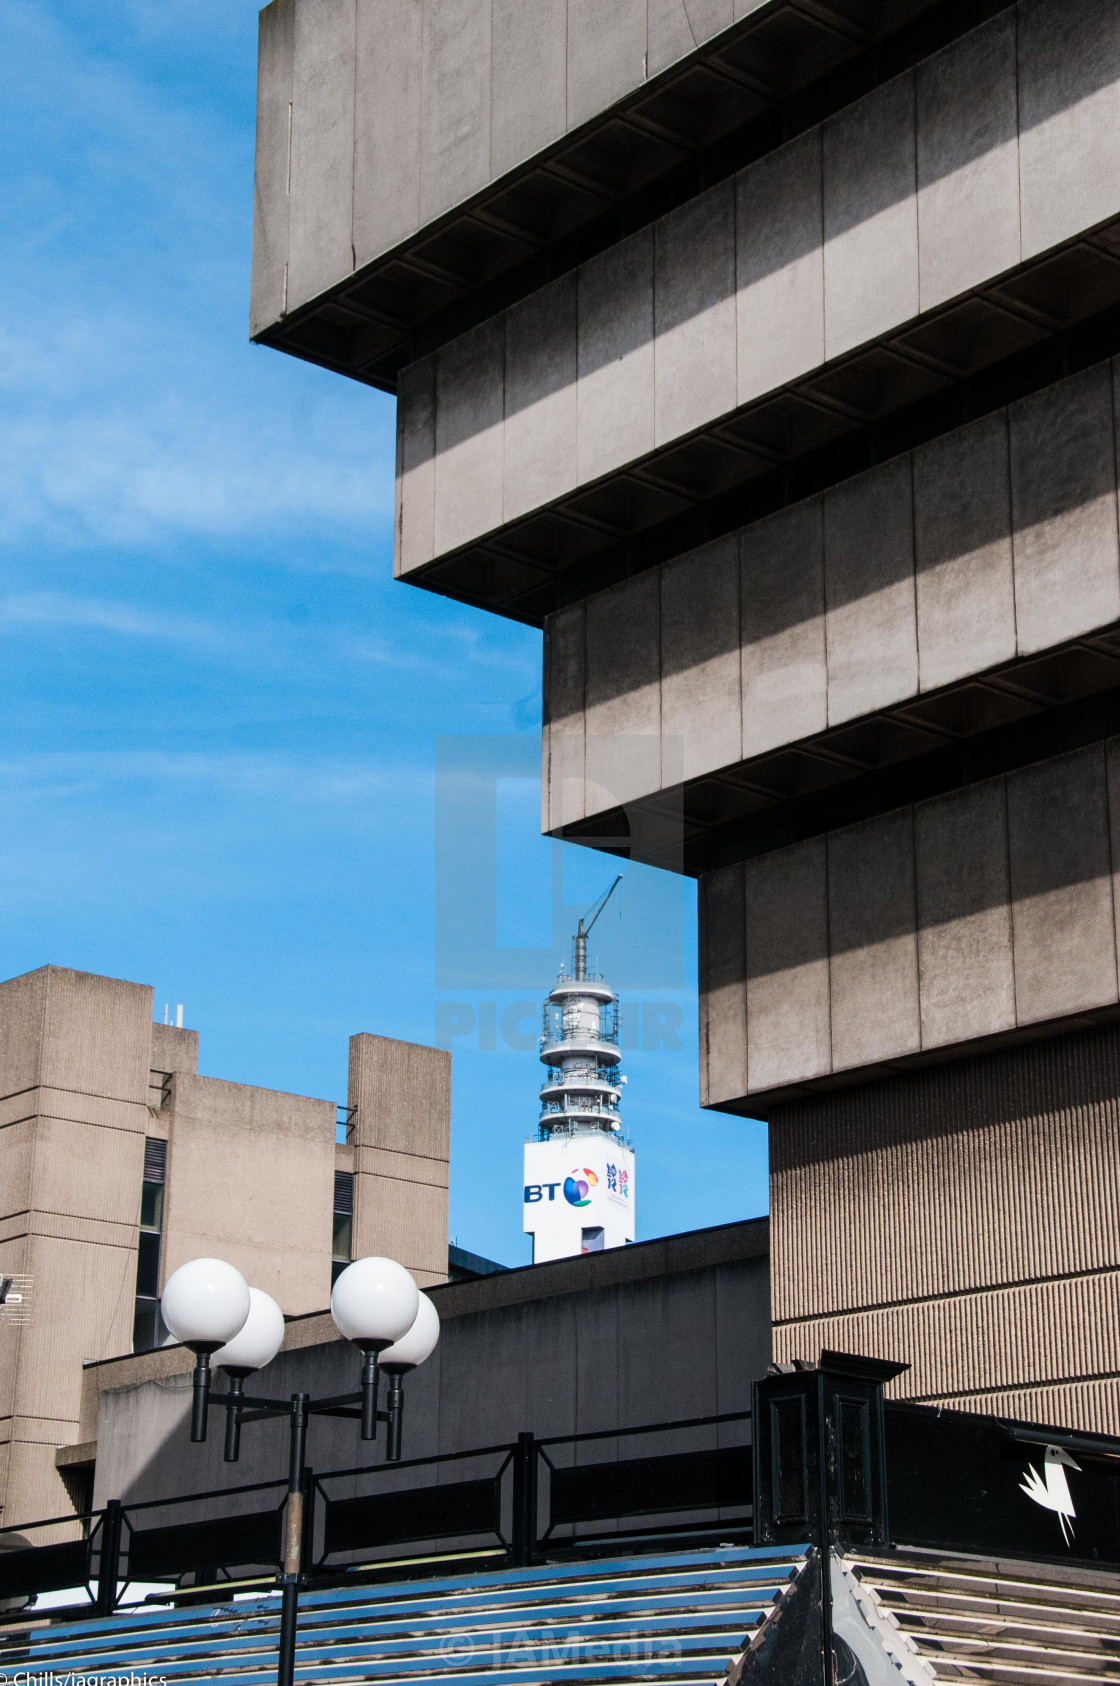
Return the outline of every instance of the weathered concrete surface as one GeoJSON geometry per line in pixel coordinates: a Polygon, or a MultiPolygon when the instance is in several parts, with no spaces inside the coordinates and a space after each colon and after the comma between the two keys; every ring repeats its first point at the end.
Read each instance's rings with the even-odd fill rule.
{"type": "Polygon", "coordinates": [[[0,1274],[15,1277],[29,1314],[16,1320],[12,1304],[0,1320],[0,1432],[4,1449],[4,1521],[9,1524],[66,1514],[70,1501],[53,1463],[56,1446],[77,1439],[82,1359],[103,1357],[131,1346],[140,1188],[148,1123],[152,990],[146,986],[55,967],[46,967],[0,984],[0,1262],[0,1274]]]}
{"type": "Polygon", "coordinates": [[[274,0],[260,12],[255,242],[251,323],[254,333],[391,249],[604,112],[756,10],[781,9],[770,0],[619,0],[605,9],[593,0],[274,0]]]}
{"type": "Polygon", "coordinates": [[[580,266],[574,315],[564,300],[539,339],[526,334],[523,303],[431,355],[433,390],[416,366],[401,385],[399,421],[409,461],[436,458],[434,477],[406,473],[400,492],[407,538],[398,543],[397,572],[412,570],[612,473],[855,350],[1004,275],[1057,240],[1120,212],[1120,154],[1093,141],[1084,107],[1103,120],[1120,98],[1120,21],[1107,0],[1079,0],[1072,9],[1099,49],[1090,68],[1077,28],[1047,28],[1047,116],[1038,89],[1023,103],[1021,86],[1034,85],[1035,34],[1056,7],[1023,0],[1024,18],[1016,57],[1014,13],[1002,13],[941,52],[580,266]],[[1034,236],[1020,235],[1020,191],[1045,198],[1043,181],[1066,181],[1074,153],[1091,176],[1092,188],[1072,195],[1088,222],[1036,215],[1034,236]],[[541,454],[543,393],[560,424],[543,473],[530,466],[541,454]],[[445,451],[466,465],[467,432],[477,435],[468,480],[458,466],[442,474],[445,451]]]}
{"type": "MultiPolygon", "coordinates": [[[[432,1296],[442,1318],[441,1340],[434,1357],[406,1381],[405,1456],[414,1457],[509,1441],[522,1429],[561,1434],[749,1408],[751,1381],[765,1373],[770,1355],[767,1220],[759,1219],[485,1278],[480,1282],[436,1288],[432,1296]]],[[[136,1499],[227,1485],[230,1469],[221,1462],[221,1436],[212,1430],[206,1446],[191,1446],[184,1416],[189,1400],[189,1366],[182,1348],[103,1365],[87,1373],[84,1422],[97,1437],[97,1503],[114,1496],[136,1499]]],[[[352,1391],[359,1358],[325,1316],[289,1323],[283,1352],[265,1374],[269,1391],[283,1397],[297,1388],[319,1396],[352,1391]]],[[[317,1418],[312,1426],[310,1455],[319,1474],[363,1461],[353,1422],[317,1418]]],[[[283,1424],[244,1431],[238,1481],[271,1480],[283,1466],[283,1424]]]]}
{"type": "Polygon", "coordinates": [[[823,1079],[881,1068],[986,1037],[1007,1037],[1082,1014],[1107,1014],[1120,1004],[1112,862],[1120,852],[1117,797],[1120,739],[1041,762],[745,862],[715,869],[701,880],[701,961],[702,1021],[719,1026],[702,1044],[702,1093],[706,1105],[765,1109],[823,1079]]]}
{"type": "Polygon", "coordinates": [[[1117,622],[1120,610],[1114,365],[1102,363],[825,492],[549,617],[545,649],[545,829],[555,829],[616,806],[817,736],[1117,622]],[[678,753],[659,757],[648,746],[659,733],[678,753]],[[593,736],[595,770],[584,763],[593,736]]]}

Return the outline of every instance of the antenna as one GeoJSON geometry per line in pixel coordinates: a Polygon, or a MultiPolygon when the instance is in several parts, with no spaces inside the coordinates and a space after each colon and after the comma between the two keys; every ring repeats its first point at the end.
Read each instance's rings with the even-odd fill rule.
{"type": "Polygon", "coordinates": [[[588,934],[624,875],[620,872],[603,896],[592,904],[592,915],[585,927],[585,916],[580,917],[575,938],[575,962],[574,975],[576,979],[581,981],[586,979],[586,941],[588,934]]]}

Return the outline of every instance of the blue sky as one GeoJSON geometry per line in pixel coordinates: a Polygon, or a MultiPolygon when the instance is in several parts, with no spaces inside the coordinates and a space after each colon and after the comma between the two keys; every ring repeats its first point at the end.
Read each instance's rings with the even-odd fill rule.
{"type": "MultiPolygon", "coordinates": [[[[391,581],[393,400],[247,342],[256,8],[239,0],[7,0],[0,17],[0,485],[0,800],[0,976],[51,962],[148,982],[201,1033],[201,1068],[212,1075],[344,1099],[347,1035],[360,1029],[431,1042],[439,1009],[454,1035],[452,1229],[460,1244],[513,1264],[528,1259],[520,1227],[520,1149],[535,1120],[536,1058],[487,1027],[546,990],[575,908],[608,886],[611,861],[540,839],[536,774],[541,635],[391,581]],[[480,968],[464,969],[464,949],[485,950],[480,968]],[[481,903],[493,930],[469,926],[481,903]]],[[[764,1128],[700,1111],[697,1103],[694,885],[633,867],[595,933],[602,966],[622,988],[628,1033],[628,1121],[639,1156],[639,1238],[757,1214],[767,1207],[764,1128]]]]}

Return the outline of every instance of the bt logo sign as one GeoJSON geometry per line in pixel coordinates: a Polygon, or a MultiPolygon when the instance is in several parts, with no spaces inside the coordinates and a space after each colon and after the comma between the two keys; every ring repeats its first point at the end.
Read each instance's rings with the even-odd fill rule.
{"type": "Polygon", "coordinates": [[[556,1189],[562,1187],[565,1200],[572,1206],[585,1207],[590,1204],[591,1192],[598,1184],[598,1176],[586,1166],[573,1171],[564,1181],[524,1185],[524,1203],[529,1204],[556,1200],[556,1189]]]}

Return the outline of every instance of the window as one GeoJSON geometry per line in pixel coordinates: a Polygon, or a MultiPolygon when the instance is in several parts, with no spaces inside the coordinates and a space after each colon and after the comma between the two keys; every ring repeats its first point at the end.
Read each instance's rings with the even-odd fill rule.
{"type": "Polygon", "coordinates": [[[583,1254],[605,1250],[605,1231],[603,1226],[595,1226],[582,1228],[582,1243],[581,1250],[583,1254]]]}
{"type": "Polygon", "coordinates": [[[337,1278],[351,1261],[354,1193],[354,1178],[351,1172],[335,1171],[332,1249],[332,1287],[337,1278]]]}
{"type": "Polygon", "coordinates": [[[134,1352],[147,1351],[159,1346],[168,1335],[159,1308],[160,1276],[167,1148],[166,1141],[156,1138],[146,1138],[142,1187],[135,1295],[133,1345],[134,1352]]]}

